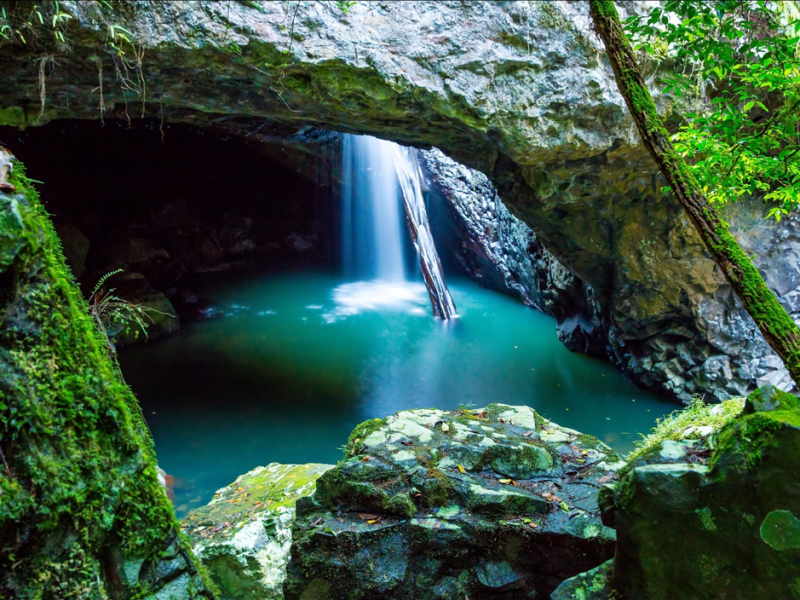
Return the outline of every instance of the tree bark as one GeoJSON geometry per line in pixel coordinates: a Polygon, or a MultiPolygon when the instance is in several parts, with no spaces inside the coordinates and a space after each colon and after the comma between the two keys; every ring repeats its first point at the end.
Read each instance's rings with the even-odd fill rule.
{"type": "Polygon", "coordinates": [[[772,348],[783,361],[794,381],[800,386],[800,330],[769,288],[760,274],[731,233],[728,226],[708,202],[693,174],[671,143],[637,63],[633,50],[623,31],[613,0],[590,0],[590,11],[595,30],[602,40],[614,71],[618,87],[637,126],[643,142],[668,182],[676,199],[680,202],[713,258],[772,348]]]}

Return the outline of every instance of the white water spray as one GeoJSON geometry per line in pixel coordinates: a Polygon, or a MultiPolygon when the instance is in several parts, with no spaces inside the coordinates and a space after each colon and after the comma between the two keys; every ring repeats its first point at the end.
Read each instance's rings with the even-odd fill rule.
{"type": "MultiPolygon", "coordinates": [[[[350,277],[397,284],[405,281],[400,198],[402,194],[408,228],[420,260],[420,267],[436,317],[448,319],[456,316],[456,309],[445,282],[440,261],[434,245],[420,184],[421,174],[413,149],[367,136],[344,135],[342,151],[342,204],[343,262],[345,273],[350,277]]],[[[397,289],[397,285],[383,286],[382,291],[397,289]]]]}

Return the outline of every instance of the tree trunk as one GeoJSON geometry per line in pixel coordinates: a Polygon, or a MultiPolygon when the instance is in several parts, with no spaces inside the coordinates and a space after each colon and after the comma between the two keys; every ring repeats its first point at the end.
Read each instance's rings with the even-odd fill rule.
{"type": "Polygon", "coordinates": [[[716,262],[754,320],[768,343],[783,361],[795,382],[800,386],[800,330],[772,292],[731,233],[728,227],[705,198],[697,181],[681,156],[676,152],[669,139],[669,135],[661,121],[650,93],[644,81],[633,51],[623,31],[613,0],[590,0],[590,10],[595,30],[602,40],[614,71],[618,87],[638,128],[641,138],[669,184],[674,195],[681,204],[716,262]]]}

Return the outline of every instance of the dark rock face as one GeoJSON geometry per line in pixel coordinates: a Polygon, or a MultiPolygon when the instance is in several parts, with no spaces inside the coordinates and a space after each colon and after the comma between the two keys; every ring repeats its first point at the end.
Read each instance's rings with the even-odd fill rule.
{"type": "MultiPolygon", "coordinates": [[[[665,328],[638,322],[636,316],[613,310],[622,296],[601,294],[572,274],[542,246],[535,233],[506,209],[488,178],[446,157],[438,149],[419,153],[431,179],[443,196],[462,243],[454,250],[460,266],[481,284],[517,296],[525,303],[557,318],[559,337],[571,350],[609,359],[646,387],[673,394],[687,403],[695,393],[705,395],[708,401],[720,401],[746,393],[757,385],[771,384],[790,391],[794,385],[778,357],[774,355],[727,284],[708,296],[698,293],[685,299],[696,316],[665,328]],[[624,331],[637,331],[633,340],[624,331]]],[[[800,317],[800,218],[793,215],[777,224],[764,220],[765,209],[756,201],[729,206],[727,213],[734,231],[790,314],[800,317]]],[[[694,273],[705,264],[700,260],[686,265],[694,273]]],[[[624,263],[631,258],[621,253],[616,259],[624,263]]]]}
{"type": "Polygon", "coordinates": [[[603,310],[594,299],[593,289],[572,274],[544,247],[530,227],[510,213],[486,176],[450,159],[438,150],[420,151],[419,156],[434,187],[444,200],[447,215],[455,230],[456,246],[442,250],[451,252],[462,269],[483,286],[502,291],[519,298],[526,304],[558,319],[558,336],[570,350],[605,358],[612,354],[607,341],[607,330],[602,321],[603,310]]]}
{"type": "MultiPolygon", "coordinates": [[[[612,571],[604,590],[615,590],[619,599],[680,598],[689,600],[779,598],[797,597],[800,568],[796,559],[800,544],[800,500],[796,487],[796,466],[800,443],[800,399],[769,386],[751,393],[740,415],[721,428],[697,426],[682,439],[664,441],[625,467],[615,489],[601,491],[600,502],[604,523],[616,527],[618,543],[612,571]]],[[[562,587],[574,588],[581,583],[575,579],[562,587]]]]}
{"type": "Polygon", "coordinates": [[[596,503],[596,487],[615,478],[614,470],[623,464],[614,452],[594,438],[557,426],[528,408],[494,404],[485,409],[452,411],[422,410],[404,411],[386,419],[365,422],[354,431],[347,446],[347,459],[318,478],[315,496],[298,500],[296,520],[292,528],[292,548],[285,589],[286,598],[421,599],[446,599],[466,596],[473,599],[546,597],[565,577],[601,564],[613,554],[614,532],[601,524],[596,503]]]}

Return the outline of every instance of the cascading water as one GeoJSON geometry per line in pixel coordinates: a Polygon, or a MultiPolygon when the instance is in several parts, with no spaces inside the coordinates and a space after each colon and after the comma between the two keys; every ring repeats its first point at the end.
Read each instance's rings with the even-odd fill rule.
{"type": "Polygon", "coordinates": [[[367,136],[344,135],[342,157],[343,182],[342,187],[343,211],[342,215],[343,235],[343,262],[346,275],[353,278],[389,281],[401,281],[405,279],[398,190],[391,142],[367,136]]]}
{"type": "Polygon", "coordinates": [[[408,288],[401,285],[405,280],[399,197],[402,192],[407,224],[419,258],[421,271],[433,308],[434,316],[446,319],[456,317],[456,309],[445,282],[441,265],[432,237],[420,184],[421,176],[413,149],[368,136],[344,135],[342,151],[342,209],[343,263],[346,275],[354,278],[377,280],[368,286],[362,282],[337,289],[337,303],[341,306],[358,304],[368,297],[372,305],[382,297],[384,302],[391,298],[408,299],[408,288]]]}

